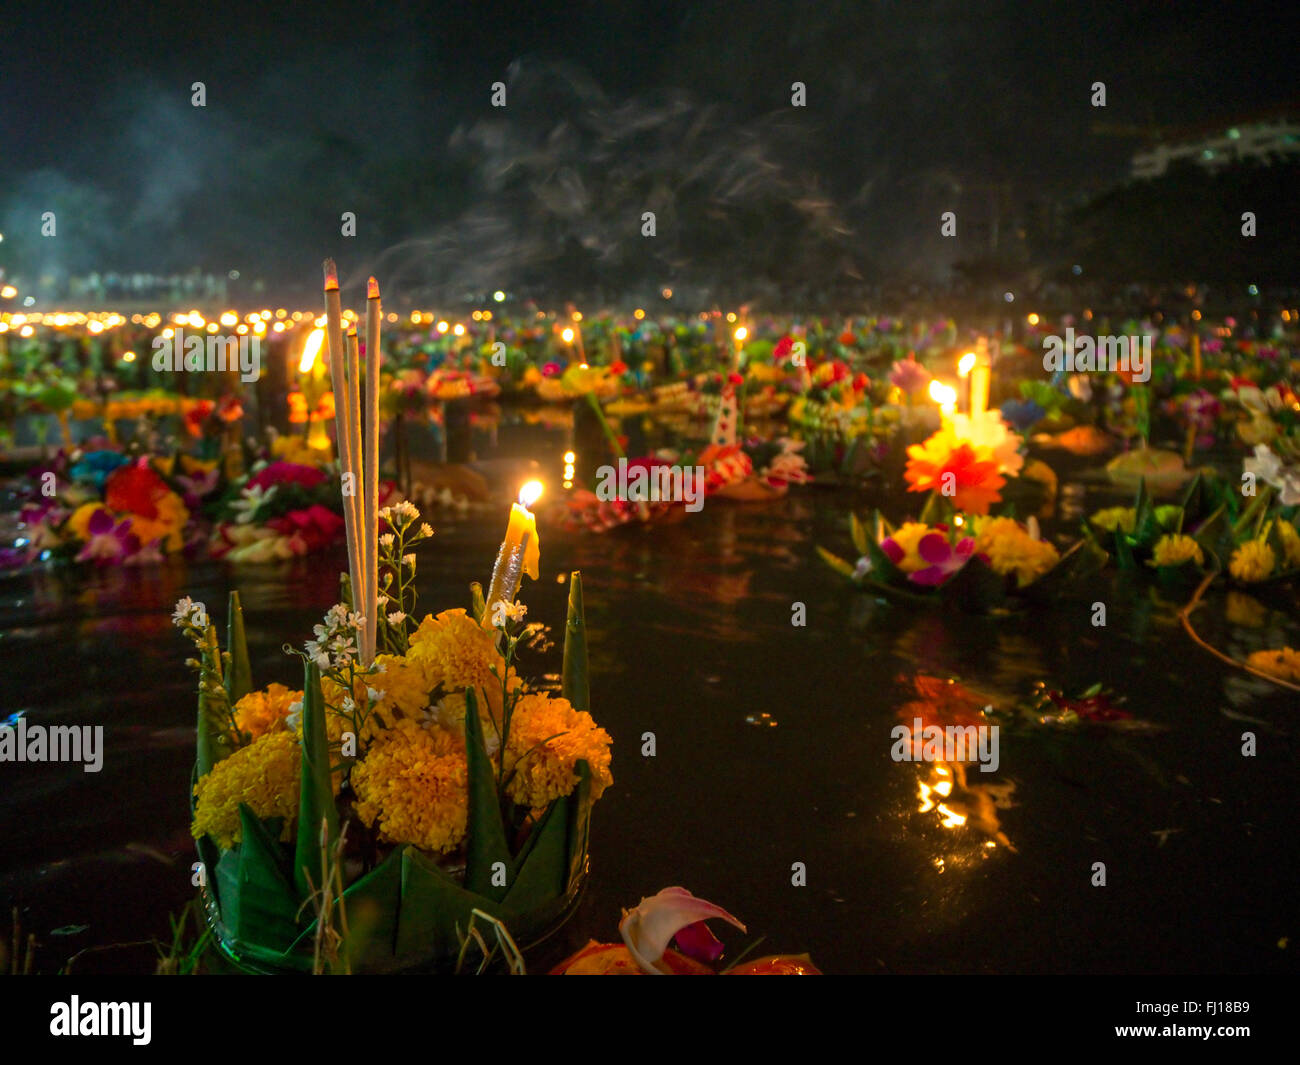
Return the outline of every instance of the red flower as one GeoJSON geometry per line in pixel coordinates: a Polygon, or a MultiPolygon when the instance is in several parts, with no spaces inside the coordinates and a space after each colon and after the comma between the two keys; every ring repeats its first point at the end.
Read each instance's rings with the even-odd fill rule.
{"type": "Polygon", "coordinates": [[[326,473],[311,466],[281,461],[277,461],[270,464],[250,478],[248,482],[250,487],[269,487],[276,484],[287,483],[299,484],[306,488],[316,487],[326,479],[326,473]]]}
{"type": "Polygon", "coordinates": [[[202,432],[202,424],[212,413],[215,408],[215,403],[207,398],[199,401],[185,413],[184,420],[187,431],[194,437],[200,436],[202,432]]]}
{"type": "Polygon", "coordinates": [[[744,377],[739,373],[733,372],[728,375],[728,382],[734,385],[739,385],[743,383],[744,377]]]}
{"type": "Polygon", "coordinates": [[[163,479],[147,465],[147,460],[141,459],[136,462],[116,469],[106,480],[105,505],[112,511],[120,513],[127,512],[152,520],[158,517],[157,502],[170,491],[163,479]]]}
{"type": "Polygon", "coordinates": [[[782,337],[775,346],[773,352],[773,357],[775,361],[779,361],[789,355],[793,349],[793,340],[788,335],[782,337]]]}
{"type": "Polygon", "coordinates": [[[335,540],[344,529],[344,520],[334,512],[319,504],[314,504],[310,507],[292,511],[267,523],[268,527],[283,535],[299,534],[309,552],[322,548],[335,540]]]}
{"type": "Polygon", "coordinates": [[[616,360],[610,367],[611,373],[615,375],[621,375],[627,372],[627,364],[621,360],[616,360]]]}

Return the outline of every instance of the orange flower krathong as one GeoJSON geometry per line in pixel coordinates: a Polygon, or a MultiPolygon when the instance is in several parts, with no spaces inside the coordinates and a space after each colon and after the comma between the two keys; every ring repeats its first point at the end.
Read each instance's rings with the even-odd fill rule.
{"type": "Polygon", "coordinates": [[[991,453],[985,454],[967,441],[958,439],[946,426],[921,444],[907,448],[908,460],[904,476],[908,484],[908,491],[919,492],[937,491],[949,498],[955,508],[973,514],[986,515],[991,505],[1001,501],[1000,490],[1006,481],[999,471],[999,460],[991,453]]]}

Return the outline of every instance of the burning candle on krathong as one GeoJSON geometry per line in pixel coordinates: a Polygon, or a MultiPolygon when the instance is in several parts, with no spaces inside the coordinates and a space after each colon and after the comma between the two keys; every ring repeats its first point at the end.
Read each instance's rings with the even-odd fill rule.
{"type": "Polygon", "coordinates": [[[736,328],[733,334],[734,346],[733,367],[739,368],[741,357],[743,350],[744,344],[748,336],[748,328],[742,325],[736,328]]]}
{"type": "Polygon", "coordinates": [[[579,360],[582,364],[587,362],[581,324],[583,316],[580,312],[574,311],[571,316],[572,320],[573,338],[579,360]]]}
{"type": "Polygon", "coordinates": [[[523,485],[519,493],[518,502],[512,505],[508,526],[496,561],[486,602],[484,625],[490,627],[494,619],[495,605],[499,602],[513,603],[524,573],[534,580],[538,579],[540,555],[535,516],[528,508],[542,495],[543,487],[539,481],[530,481],[523,485]]]}
{"type": "Polygon", "coordinates": [[[929,397],[939,405],[943,424],[947,424],[955,413],[957,401],[957,390],[936,379],[932,379],[929,386],[929,397]]]}
{"type": "Polygon", "coordinates": [[[570,363],[574,362],[574,356],[575,352],[574,345],[575,330],[571,327],[566,327],[560,333],[561,339],[566,347],[566,361],[570,363]]]}
{"type": "Polygon", "coordinates": [[[962,355],[958,362],[958,375],[961,381],[962,405],[967,413],[971,412],[972,393],[971,388],[971,375],[976,365],[977,358],[974,351],[962,355]]]}
{"type": "Polygon", "coordinates": [[[969,393],[969,413],[972,418],[981,416],[986,410],[988,406],[991,377],[991,362],[987,338],[981,337],[977,346],[975,364],[970,374],[969,393]]]}

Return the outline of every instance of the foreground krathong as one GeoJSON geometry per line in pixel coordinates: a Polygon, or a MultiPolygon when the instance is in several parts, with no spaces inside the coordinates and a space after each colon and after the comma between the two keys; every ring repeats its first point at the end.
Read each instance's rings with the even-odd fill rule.
{"type": "MultiPolygon", "coordinates": [[[[409,501],[379,510],[373,403],[362,422],[359,351],[353,340],[346,362],[331,352],[340,407],[343,499],[350,559],[343,595],[299,651],[304,679],[301,692],[276,684],[254,692],[239,599],[231,594],[226,652],[202,605],[182,599],[173,620],[196,645],[199,680],[198,744],[192,809],[207,920],[224,955],[245,971],[380,971],[447,966],[462,956],[474,913],[498,922],[525,948],[567,918],[585,883],[590,807],[610,783],[610,736],[588,714],[587,660],[580,574],[571,577],[561,695],[534,689],[517,673],[526,609],[515,600],[523,574],[537,578],[539,557],[531,489],[513,510],[488,595],[471,585],[471,611],[453,609],[415,620],[415,549],[434,534],[409,501]]],[[[337,321],[338,301],[327,285],[327,313],[337,321]]],[[[367,346],[376,351],[377,312],[367,346]]]]}

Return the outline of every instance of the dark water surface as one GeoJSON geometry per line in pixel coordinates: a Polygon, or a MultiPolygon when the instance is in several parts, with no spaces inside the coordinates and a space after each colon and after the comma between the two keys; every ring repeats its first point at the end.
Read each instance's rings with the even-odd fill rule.
{"type": "MultiPolygon", "coordinates": [[[[573,921],[530,960],[537,971],[592,937],[616,941],[620,908],[673,883],[721,904],[766,938],[759,952],[807,950],[827,972],[1248,972],[1293,970],[1300,946],[1294,892],[1300,857],[1292,789],[1297,776],[1294,695],[1222,666],[1185,637],[1174,615],[1187,594],[1105,579],[1054,609],[992,619],[890,605],[850,588],[814,555],[818,542],[847,556],[852,491],[810,487],[769,505],[710,504],[677,526],[570,535],[541,514],[542,580],[523,589],[530,616],[562,631],[567,586],[556,576],[582,570],[590,635],[593,715],[614,736],[614,784],[594,810],[590,886],[573,921]],[[892,762],[890,735],[920,676],[958,680],[1000,710],[1027,699],[1038,681],[1076,694],[1099,680],[1125,696],[1138,728],[1006,726],[997,774],[967,773],[944,807],[965,822],[922,808],[922,783],[935,784],[935,767],[892,762]],[[1108,604],[1107,627],[1091,626],[1092,601],[1108,604]],[[1257,734],[1258,757],[1241,756],[1244,730],[1257,734]],[[1093,862],[1105,862],[1107,886],[1091,886],[1093,862]],[[806,604],[807,626],[791,625],[793,603],[806,604]],[[792,886],[792,865],[804,863],[808,885],[792,886]],[[641,756],[644,733],[654,732],[657,755],[641,756]]],[[[239,569],[210,562],[121,571],[51,570],[0,578],[0,709],[36,722],[105,726],[106,758],[98,775],[67,765],[0,764],[0,902],[20,905],[48,970],[82,948],[165,936],[168,917],[192,895],[186,796],[193,756],[194,689],[184,642],[169,620],[179,596],[204,601],[222,626],[229,589],[243,594],[256,685],[302,682],[282,643],[301,643],[336,596],[343,549],[294,564],[239,569]]],[[[506,519],[505,501],[464,514],[429,513],[438,535],[420,555],[420,612],[467,604],[467,583],[487,578],[506,519]]],[[[1205,637],[1238,655],[1297,641],[1296,618],[1274,607],[1237,600],[1231,624],[1219,594],[1198,615],[1205,637]]],[[[560,454],[564,435],[532,430],[513,439],[503,430],[500,455],[560,454]]],[[[523,667],[533,675],[559,672],[559,645],[523,667]]],[[[89,966],[140,965],[142,954],[105,952],[89,966]]]]}

